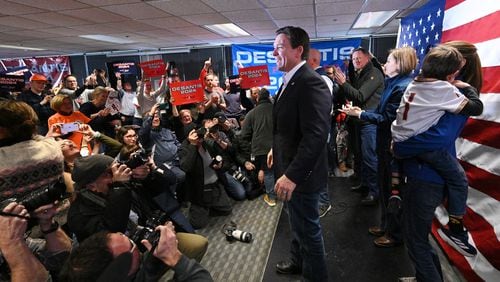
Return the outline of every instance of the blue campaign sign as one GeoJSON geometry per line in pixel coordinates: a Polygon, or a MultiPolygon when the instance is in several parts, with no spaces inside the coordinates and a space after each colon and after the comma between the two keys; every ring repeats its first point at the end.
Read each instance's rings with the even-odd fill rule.
{"type": "MultiPolygon", "coordinates": [[[[244,45],[232,45],[233,74],[238,74],[238,67],[247,67],[267,64],[269,71],[271,85],[267,86],[268,89],[272,95],[274,95],[282,81],[282,72],[277,70],[276,61],[273,55],[273,44],[246,44],[244,45]]],[[[361,43],[361,39],[359,38],[333,41],[311,42],[311,47],[319,50],[321,54],[321,65],[336,65],[344,69],[344,60],[349,59],[353,49],[359,47],[361,43]]]]}

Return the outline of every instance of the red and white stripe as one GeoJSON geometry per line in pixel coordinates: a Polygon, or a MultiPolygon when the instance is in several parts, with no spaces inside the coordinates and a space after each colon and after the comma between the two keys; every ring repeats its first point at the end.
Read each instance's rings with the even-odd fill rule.
{"type": "Polygon", "coordinates": [[[457,147],[457,156],[465,170],[469,181],[469,190],[467,204],[467,213],[464,219],[464,223],[470,232],[470,241],[478,250],[478,255],[474,257],[464,257],[446,244],[437,235],[436,237],[452,262],[460,269],[468,281],[500,281],[500,133],[500,29],[498,25],[500,21],[500,0],[446,0],[443,27],[442,42],[454,40],[464,40],[476,45],[481,60],[484,80],[480,98],[484,104],[484,111],[482,115],[470,119],[456,143],[457,147]]]}

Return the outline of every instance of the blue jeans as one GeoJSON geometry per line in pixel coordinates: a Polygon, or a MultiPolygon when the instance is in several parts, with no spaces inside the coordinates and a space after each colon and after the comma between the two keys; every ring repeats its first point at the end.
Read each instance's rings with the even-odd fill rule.
{"type": "Polygon", "coordinates": [[[227,179],[227,186],[225,186],[226,191],[228,195],[232,198],[236,200],[242,200],[246,199],[246,195],[245,188],[242,183],[235,179],[232,175],[225,171],[225,175],[227,179]]]}
{"type": "Polygon", "coordinates": [[[379,195],[379,191],[377,183],[377,173],[378,159],[377,157],[376,146],[377,126],[374,124],[370,124],[366,125],[361,125],[361,155],[362,159],[361,170],[362,185],[369,188],[369,194],[378,197],[379,195]]]}
{"type": "Polygon", "coordinates": [[[418,155],[417,159],[424,161],[432,168],[437,171],[440,176],[444,179],[448,193],[448,214],[460,216],[465,214],[468,189],[468,182],[464,171],[457,159],[445,150],[438,150],[436,151],[426,152],[418,155]]]}
{"type": "Polygon", "coordinates": [[[270,199],[276,199],[276,194],[274,190],[275,181],[274,177],[274,173],[271,169],[268,169],[264,170],[264,179],[265,191],[267,195],[268,195],[270,199]]]}
{"type": "Polygon", "coordinates": [[[317,282],[328,281],[328,273],[326,265],[324,244],[322,234],[322,229],[320,224],[318,207],[319,197],[318,193],[303,193],[295,191],[290,201],[285,203],[288,209],[292,237],[291,246],[291,259],[294,264],[302,267],[303,276],[306,281],[313,281],[317,282]]]}
{"type": "Polygon", "coordinates": [[[428,237],[431,231],[431,227],[435,209],[442,202],[444,193],[444,185],[437,184],[419,181],[408,178],[407,183],[403,188],[403,216],[402,220],[403,228],[403,234],[409,256],[415,267],[417,281],[434,282],[443,281],[439,258],[430,244],[428,237]]]}

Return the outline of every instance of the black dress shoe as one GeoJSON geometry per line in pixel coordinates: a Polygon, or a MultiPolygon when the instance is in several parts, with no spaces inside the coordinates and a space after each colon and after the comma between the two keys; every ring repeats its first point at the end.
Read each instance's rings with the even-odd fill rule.
{"type": "Polygon", "coordinates": [[[377,204],[378,202],[376,197],[372,195],[367,195],[366,197],[361,200],[361,204],[365,206],[372,206],[377,204]]]}
{"type": "Polygon", "coordinates": [[[383,231],[379,226],[373,226],[368,228],[368,232],[372,235],[379,237],[383,236],[385,233],[384,229],[383,231]]]}
{"type": "Polygon", "coordinates": [[[402,242],[398,241],[397,241],[389,236],[385,235],[378,238],[373,241],[375,245],[379,247],[388,248],[398,246],[402,244],[402,242]]]}
{"type": "Polygon", "coordinates": [[[288,260],[284,261],[282,261],[276,264],[276,269],[277,273],[284,274],[299,274],[302,272],[300,267],[288,260]]]}

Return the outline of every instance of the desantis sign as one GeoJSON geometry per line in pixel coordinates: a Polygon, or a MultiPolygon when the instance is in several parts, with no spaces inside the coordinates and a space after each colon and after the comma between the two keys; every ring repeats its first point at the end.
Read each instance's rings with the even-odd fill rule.
{"type": "Polygon", "coordinates": [[[204,100],[204,90],[202,84],[200,80],[189,80],[191,81],[175,82],[170,83],[170,91],[173,98],[173,105],[181,105],[200,102],[204,100]]]}
{"type": "MultiPolygon", "coordinates": [[[[233,74],[237,74],[239,68],[244,67],[256,66],[266,64],[269,70],[270,82],[267,88],[273,96],[282,82],[282,77],[283,73],[277,69],[276,60],[273,55],[273,44],[247,44],[245,45],[232,45],[233,74]]],[[[349,59],[353,49],[359,47],[362,39],[358,38],[351,39],[332,41],[312,42],[311,47],[319,50],[321,54],[321,60],[320,65],[336,65],[344,69],[344,61],[349,59]]]]}
{"type": "Polygon", "coordinates": [[[256,66],[241,68],[239,70],[239,75],[241,79],[241,88],[248,89],[252,87],[269,85],[270,81],[268,69],[268,65],[259,65],[261,66],[256,66]]]}
{"type": "Polygon", "coordinates": [[[156,77],[161,76],[165,74],[166,70],[165,71],[166,66],[165,62],[162,60],[150,60],[152,61],[148,61],[140,63],[140,67],[142,68],[144,76],[149,77],[156,77]]]}
{"type": "Polygon", "coordinates": [[[1,60],[2,65],[1,67],[4,71],[8,72],[14,69],[25,66],[32,73],[39,73],[45,75],[53,85],[54,87],[58,85],[61,81],[64,76],[71,74],[70,65],[70,61],[68,56],[58,56],[56,57],[30,58],[18,59],[7,59],[1,60]]]}

